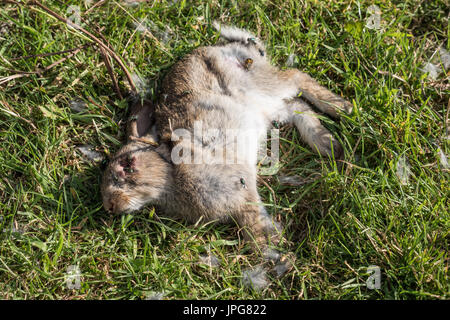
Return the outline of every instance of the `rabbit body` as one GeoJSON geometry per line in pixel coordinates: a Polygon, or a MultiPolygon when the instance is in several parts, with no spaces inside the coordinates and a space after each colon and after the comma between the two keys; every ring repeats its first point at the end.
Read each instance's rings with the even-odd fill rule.
{"type": "Polygon", "coordinates": [[[261,244],[268,238],[279,240],[280,226],[271,219],[262,205],[257,189],[257,156],[259,144],[264,138],[273,121],[295,124],[304,140],[319,154],[338,157],[342,154],[342,147],[322,125],[307,102],[298,98],[299,94],[322,111],[334,117],[339,115],[338,110],[351,112],[351,105],[319,84],[306,74],[294,69],[282,71],[270,64],[263,45],[250,32],[232,27],[218,27],[225,42],[218,45],[198,48],[175,64],[163,80],[160,97],[153,112],[150,105],[142,106],[139,117],[144,120],[145,134],[133,133],[144,139],[133,139],[114,156],[104,175],[102,189],[104,207],[111,212],[132,212],[149,203],[160,207],[165,214],[194,222],[200,220],[236,221],[245,231],[244,236],[261,244]],[[155,123],[150,125],[150,112],[155,123]],[[146,144],[145,139],[158,143],[146,144]]]}

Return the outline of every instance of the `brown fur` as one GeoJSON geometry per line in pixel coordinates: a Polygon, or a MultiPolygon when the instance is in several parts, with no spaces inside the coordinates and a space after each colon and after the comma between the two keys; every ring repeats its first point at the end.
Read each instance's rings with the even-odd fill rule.
{"type": "Polygon", "coordinates": [[[135,116],[130,123],[130,142],[116,154],[105,172],[102,187],[103,200],[105,209],[114,213],[135,211],[148,203],[160,206],[167,215],[183,218],[192,222],[200,220],[236,221],[245,231],[244,235],[248,240],[253,239],[259,244],[264,243],[266,237],[276,241],[280,239],[280,226],[269,217],[261,203],[256,184],[256,166],[249,162],[229,164],[221,163],[174,163],[171,152],[178,146],[187,147],[191,156],[201,152],[209,154],[211,147],[222,147],[226,144],[223,130],[239,128],[267,129],[271,121],[292,122],[296,125],[305,141],[317,152],[326,156],[342,156],[343,148],[322,125],[309,105],[303,100],[296,98],[299,93],[322,111],[336,118],[340,111],[351,112],[351,104],[320,85],[308,75],[294,69],[281,71],[269,64],[263,45],[244,30],[230,29],[224,32],[230,42],[223,45],[198,48],[174,65],[163,81],[159,98],[155,108],[147,101],[133,112],[135,116]],[[194,140],[178,139],[175,132],[178,128],[192,132],[196,121],[202,121],[206,129],[218,129],[217,133],[211,136],[203,136],[200,144],[196,146],[194,140]]]}

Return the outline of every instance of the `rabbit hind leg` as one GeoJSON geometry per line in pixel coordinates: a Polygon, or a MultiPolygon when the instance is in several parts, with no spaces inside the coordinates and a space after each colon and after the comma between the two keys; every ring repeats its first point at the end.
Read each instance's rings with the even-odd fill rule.
{"type": "Polygon", "coordinates": [[[297,128],[303,140],[316,152],[324,156],[334,157],[337,159],[341,158],[343,154],[343,149],[341,145],[333,136],[322,124],[319,119],[318,114],[314,112],[308,104],[300,99],[291,99],[285,103],[287,103],[287,107],[291,116],[291,121],[297,128]]]}
{"type": "Polygon", "coordinates": [[[295,69],[289,69],[285,71],[281,71],[280,78],[286,81],[294,81],[298,87],[299,92],[302,98],[304,98],[310,102],[321,111],[335,118],[339,118],[339,112],[351,113],[353,107],[351,103],[350,103],[343,98],[335,94],[328,89],[322,86],[315,80],[307,74],[295,69]]]}

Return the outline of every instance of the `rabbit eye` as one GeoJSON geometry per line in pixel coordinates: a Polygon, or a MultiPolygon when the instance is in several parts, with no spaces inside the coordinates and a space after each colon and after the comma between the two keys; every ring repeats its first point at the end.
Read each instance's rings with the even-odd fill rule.
{"type": "Polygon", "coordinates": [[[125,182],[120,180],[118,175],[115,173],[113,173],[112,176],[112,181],[114,185],[114,187],[123,188],[124,184],[124,183],[125,182]]]}

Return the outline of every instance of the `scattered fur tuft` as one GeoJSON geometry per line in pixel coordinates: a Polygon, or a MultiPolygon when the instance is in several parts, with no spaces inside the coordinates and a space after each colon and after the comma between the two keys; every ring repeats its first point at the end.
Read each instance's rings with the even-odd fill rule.
{"type": "Polygon", "coordinates": [[[222,25],[218,22],[214,20],[213,25],[213,26],[216,30],[220,32],[220,36],[228,41],[233,42],[240,42],[247,43],[248,39],[256,39],[255,35],[254,35],[246,30],[237,28],[238,27],[222,25]]]}

